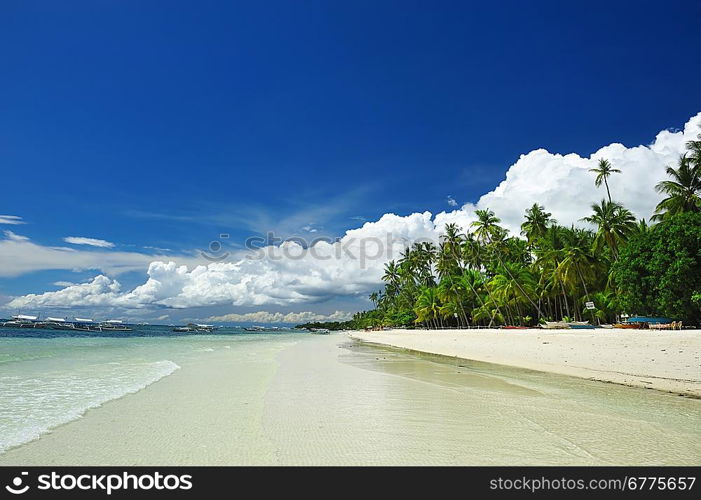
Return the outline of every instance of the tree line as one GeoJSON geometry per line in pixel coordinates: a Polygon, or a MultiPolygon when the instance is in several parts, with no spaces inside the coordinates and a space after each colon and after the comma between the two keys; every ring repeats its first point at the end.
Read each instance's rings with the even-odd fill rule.
{"type": "Polygon", "coordinates": [[[588,320],[593,323],[608,323],[619,321],[623,313],[664,316],[690,324],[701,323],[701,137],[688,143],[676,166],[665,169],[669,178],[655,187],[664,196],[650,222],[636,219],[631,211],[611,198],[609,182],[618,171],[607,159],[600,159],[597,167],[591,169],[596,187],[605,186],[606,197],[591,206],[592,214],[581,219],[597,229],[560,225],[544,207],[535,202],[525,213],[519,236],[510,235],[490,209],[475,210],[476,220],[463,230],[455,224],[447,224],[438,244],[421,242],[405,249],[400,258],[387,263],[382,278],[384,287],[369,296],[374,309],[357,313],[350,323],[354,328],[422,325],[430,328],[511,325],[531,326],[546,320],[588,320]],[[594,302],[595,309],[586,309],[586,302],[594,302]]]}

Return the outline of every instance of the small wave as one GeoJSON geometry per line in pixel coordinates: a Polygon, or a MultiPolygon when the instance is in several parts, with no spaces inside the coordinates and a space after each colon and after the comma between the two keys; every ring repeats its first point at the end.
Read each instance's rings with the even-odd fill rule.
{"type": "Polygon", "coordinates": [[[194,349],[198,352],[214,352],[214,349],[212,348],[202,348],[198,349],[194,349]]]}
{"type": "Polygon", "coordinates": [[[64,373],[51,378],[30,378],[4,377],[0,378],[0,384],[3,388],[0,409],[0,454],[8,449],[34,440],[58,426],[82,417],[87,410],[101,406],[108,402],[137,392],[178,370],[180,366],[169,360],[127,366],[105,363],[110,367],[98,376],[81,376],[75,373],[64,373]]]}

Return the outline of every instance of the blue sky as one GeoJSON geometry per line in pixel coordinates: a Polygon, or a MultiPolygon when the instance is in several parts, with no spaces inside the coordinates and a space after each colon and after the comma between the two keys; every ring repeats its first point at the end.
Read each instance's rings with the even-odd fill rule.
{"type": "MultiPolygon", "coordinates": [[[[72,245],[74,249],[194,256],[222,233],[229,234],[225,248],[233,251],[249,236],[273,231],[282,236],[319,234],[334,237],[384,214],[450,210],[448,195],[462,205],[492,190],[519,156],[537,148],[586,156],[615,141],[628,145],[649,144],[660,130],[680,127],[701,108],[698,20],[701,7],[697,2],[515,2],[470,4],[466,2],[142,2],[93,0],[84,2],[12,1],[0,4],[0,44],[4,47],[0,83],[0,157],[3,186],[0,213],[22,217],[24,224],[0,226],[43,246],[67,246],[64,236],[99,238],[116,244],[112,249],[72,245]]],[[[98,274],[92,269],[31,270],[0,279],[1,297],[56,290],[55,281],[81,282],[98,274]]],[[[359,296],[343,296],[304,308],[329,312],[363,304],[359,296]]],[[[125,289],[144,282],[146,267],[118,274],[125,289]]],[[[221,303],[213,311],[239,310],[221,303]]]]}

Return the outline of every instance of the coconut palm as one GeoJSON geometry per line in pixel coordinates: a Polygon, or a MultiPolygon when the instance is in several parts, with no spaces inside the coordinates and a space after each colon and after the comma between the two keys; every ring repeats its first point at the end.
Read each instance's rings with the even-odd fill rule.
{"type": "Polygon", "coordinates": [[[588,170],[597,174],[595,180],[595,186],[600,187],[603,181],[605,185],[608,197],[609,202],[612,202],[609,187],[607,180],[612,173],[620,173],[620,170],[613,167],[609,161],[605,159],[600,159],[597,167],[588,170]]]}
{"type": "MultiPolygon", "coordinates": [[[[510,268],[504,265],[499,245],[505,240],[506,230],[497,224],[501,221],[490,209],[484,210],[476,210],[477,220],[471,223],[471,227],[475,228],[475,236],[479,239],[494,247],[494,253],[501,267],[509,275],[511,271],[510,268]]],[[[543,316],[539,305],[534,302],[526,291],[514,276],[510,276],[516,286],[520,288],[521,294],[537,310],[539,318],[543,316]]]]}
{"type": "Polygon", "coordinates": [[[426,286],[421,289],[414,308],[414,311],[417,316],[416,322],[427,322],[436,327],[438,326],[437,320],[440,318],[440,313],[441,303],[436,288],[426,286]]]}
{"type": "Polygon", "coordinates": [[[609,247],[614,258],[617,259],[620,246],[626,242],[628,237],[635,227],[635,218],[632,213],[621,205],[615,202],[609,202],[602,200],[600,204],[592,204],[593,215],[580,219],[586,222],[596,225],[598,228],[593,246],[595,251],[599,250],[605,246],[609,247]]]}
{"type": "Polygon", "coordinates": [[[487,287],[492,291],[495,299],[505,306],[508,312],[509,305],[516,308],[520,324],[523,317],[521,305],[531,302],[530,296],[535,295],[536,291],[536,281],[532,273],[523,265],[516,263],[507,262],[503,267],[499,268],[499,272],[487,283],[487,287]]]}
{"type": "Polygon", "coordinates": [[[667,195],[656,207],[656,213],[653,217],[654,220],[661,220],[683,212],[701,212],[701,164],[692,157],[685,154],[680,156],[677,168],[667,167],[666,172],[673,180],[664,180],[657,184],[655,188],[657,192],[667,195]]]}
{"type": "Polygon", "coordinates": [[[596,280],[596,272],[598,268],[598,263],[594,254],[591,250],[591,234],[581,229],[573,228],[566,233],[565,247],[562,252],[562,259],[557,268],[556,273],[561,282],[576,294],[580,284],[587,301],[590,301],[590,297],[588,283],[596,280]]]}
{"type": "Polygon", "coordinates": [[[521,226],[521,235],[525,236],[529,244],[532,246],[536,239],[542,237],[549,226],[555,224],[556,222],[551,216],[552,214],[545,211],[544,207],[535,203],[534,203],[532,207],[526,210],[525,221],[521,226]]]}

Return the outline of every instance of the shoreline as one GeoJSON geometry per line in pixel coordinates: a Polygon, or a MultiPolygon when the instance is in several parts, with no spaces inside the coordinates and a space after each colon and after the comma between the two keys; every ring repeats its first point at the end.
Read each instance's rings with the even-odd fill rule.
{"type": "Polygon", "coordinates": [[[453,330],[394,330],[349,333],[351,338],[364,343],[401,349],[412,352],[508,366],[587,379],[596,381],[657,390],[701,399],[701,330],[663,331],[637,330],[503,330],[499,329],[453,330]]]}

